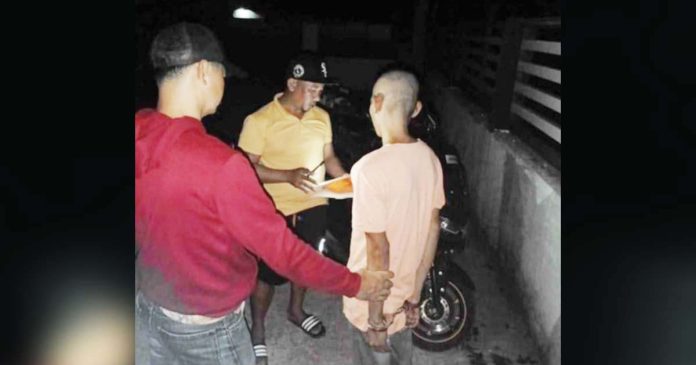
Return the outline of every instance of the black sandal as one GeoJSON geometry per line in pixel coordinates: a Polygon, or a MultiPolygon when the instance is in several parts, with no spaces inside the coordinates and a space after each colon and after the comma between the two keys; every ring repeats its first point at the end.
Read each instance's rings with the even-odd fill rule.
{"type": "Polygon", "coordinates": [[[290,322],[301,329],[308,335],[313,338],[318,338],[324,336],[326,332],[325,328],[322,322],[317,317],[313,315],[308,315],[299,325],[291,320],[290,322]],[[319,331],[313,334],[313,330],[318,327],[319,331]]]}
{"type": "Polygon", "coordinates": [[[254,354],[257,359],[263,357],[268,358],[267,347],[265,344],[256,344],[258,345],[253,345],[254,354]]]}

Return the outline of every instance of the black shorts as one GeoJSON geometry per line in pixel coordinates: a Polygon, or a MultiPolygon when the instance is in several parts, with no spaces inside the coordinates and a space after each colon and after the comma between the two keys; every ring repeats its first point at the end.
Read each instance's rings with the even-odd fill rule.
{"type": "MultiPolygon", "coordinates": [[[[290,229],[304,241],[316,250],[319,240],[324,236],[327,223],[327,205],[321,205],[286,217],[286,221],[290,229]]],[[[275,286],[284,284],[289,280],[280,275],[267,266],[263,261],[259,259],[258,266],[258,279],[275,286]]]]}

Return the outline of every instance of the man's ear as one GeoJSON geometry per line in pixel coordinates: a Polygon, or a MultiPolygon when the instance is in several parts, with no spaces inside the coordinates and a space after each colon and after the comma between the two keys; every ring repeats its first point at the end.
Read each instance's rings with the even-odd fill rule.
{"type": "Polygon", "coordinates": [[[195,69],[196,77],[201,80],[202,80],[204,84],[208,84],[209,78],[208,80],[210,70],[209,69],[211,65],[205,60],[199,60],[195,65],[195,69]]]}
{"type": "Polygon", "coordinates": [[[384,94],[378,93],[373,96],[373,103],[375,110],[375,112],[377,112],[381,111],[382,108],[384,103],[384,94]]]}
{"type": "Polygon", "coordinates": [[[413,111],[411,115],[411,118],[415,118],[420,112],[422,109],[422,104],[420,100],[417,100],[416,104],[413,111]]]}
{"type": "Polygon", "coordinates": [[[298,85],[298,80],[297,80],[293,78],[288,78],[286,84],[287,88],[290,92],[294,92],[298,85]]]}

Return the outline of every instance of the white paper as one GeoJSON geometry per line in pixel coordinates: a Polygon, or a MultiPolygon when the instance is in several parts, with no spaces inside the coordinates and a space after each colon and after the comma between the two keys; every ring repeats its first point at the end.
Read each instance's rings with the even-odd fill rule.
{"type": "Polygon", "coordinates": [[[346,175],[344,176],[325,181],[321,183],[316,185],[314,192],[309,195],[316,197],[322,197],[336,199],[345,199],[353,197],[353,192],[338,193],[325,189],[326,186],[334,182],[345,179],[350,179],[350,175],[346,175]]]}

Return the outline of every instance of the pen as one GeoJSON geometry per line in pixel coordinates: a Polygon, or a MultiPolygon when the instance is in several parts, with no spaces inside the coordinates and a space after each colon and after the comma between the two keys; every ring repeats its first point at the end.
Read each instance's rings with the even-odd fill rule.
{"type": "Polygon", "coordinates": [[[308,174],[309,175],[313,174],[317,169],[323,165],[325,161],[322,161],[322,162],[318,164],[315,168],[311,170],[308,174]]]}

